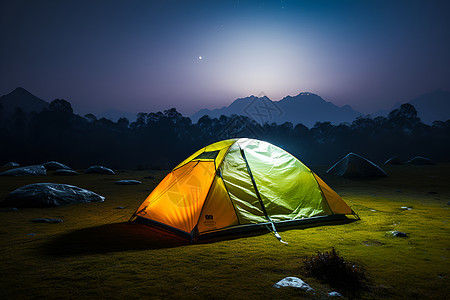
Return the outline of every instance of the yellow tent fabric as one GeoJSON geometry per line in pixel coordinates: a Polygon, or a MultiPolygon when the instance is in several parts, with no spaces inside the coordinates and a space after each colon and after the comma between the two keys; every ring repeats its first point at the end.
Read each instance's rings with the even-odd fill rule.
{"type": "Polygon", "coordinates": [[[327,184],[296,158],[282,149],[266,142],[252,139],[241,138],[221,141],[200,149],[178,165],[166,176],[141,205],[133,216],[131,220],[150,224],[172,230],[192,238],[221,231],[266,224],[281,225],[315,219],[319,219],[354,214],[351,209],[338,194],[331,189],[327,184]]]}

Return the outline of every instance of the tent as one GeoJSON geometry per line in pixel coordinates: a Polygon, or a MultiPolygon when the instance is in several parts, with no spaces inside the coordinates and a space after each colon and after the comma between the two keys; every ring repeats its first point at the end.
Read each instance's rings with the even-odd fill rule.
{"type": "Polygon", "coordinates": [[[193,240],[202,237],[234,230],[247,230],[259,227],[267,227],[281,240],[275,228],[280,226],[339,219],[346,219],[346,215],[355,215],[348,205],[327,184],[296,158],[282,149],[266,142],[253,139],[241,138],[220,141],[200,149],[178,165],[163,179],[140,206],[129,221],[149,224],[173,231],[193,240]]]}
{"type": "Polygon", "coordinates": [[[380,167],[371,161],[357,154],[351,152],[331,167],[326,173],[333,174],[344,177],[351,178],[376,177],[386,177],[387,175],[385,171],[380,167]]]}

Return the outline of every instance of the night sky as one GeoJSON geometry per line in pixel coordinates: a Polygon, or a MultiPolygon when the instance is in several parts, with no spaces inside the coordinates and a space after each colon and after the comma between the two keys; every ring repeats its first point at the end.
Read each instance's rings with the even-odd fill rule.
{"type": "Polygon", "coordinates": [[[112,108],[129,112],[152,112],[174,107],[187,116],[202,108],[218,108],[229,104],[236,98],[263,94],[275,100],[304,91],[313,92],[338,105],[348,104],[364,113],[371,113],[379,109],[389,109],[397,102],[406,102],[421,94],[430,92],[438,88],[450,91],[450,1],[373,1],[114,1],[110,0],[82,1],[8,1],[0,0],[0,95],[6,94],[19,86],[48,101],[58,98],[69,100],[77,113],[101,112],[112,108]]]}

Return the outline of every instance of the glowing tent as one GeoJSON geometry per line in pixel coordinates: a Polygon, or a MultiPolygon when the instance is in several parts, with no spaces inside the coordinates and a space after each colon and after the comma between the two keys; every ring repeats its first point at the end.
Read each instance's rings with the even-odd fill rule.
{"type": "Polygon", "coordinates": [[[274,227],[300,223],[338,219],[354,213],[339,195],[335,192],[307,167],[296,158],[282,149],[269,143],[252,139],[240,138],[221,141],[202,148],[175,167],[159,184],[137,210],[131,219],[132,221],[154,225],[177,232],[191,239],[230,230],[246,230],[256,227],[267,226],[281,240],[274,227]]]}

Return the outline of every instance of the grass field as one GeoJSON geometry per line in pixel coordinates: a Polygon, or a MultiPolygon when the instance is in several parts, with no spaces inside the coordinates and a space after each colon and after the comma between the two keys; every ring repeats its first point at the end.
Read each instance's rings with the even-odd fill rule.
{"type": "Polygon", "coordinates": [[[358,297],[366,299],[392,298],[415,299],[448,299],[450,292],[450,204],[450,164],[440,164],[433,166],[390,166],[385,168],[390,177],[368,180],[351,180],[324,174],[324,167],[311,168],[337,191],[362,219],[358,221],[344,224],[289,228],[279,232],[289,244],[285,246],[269,233],[264,231],[248,235],[232,236],[191,245],[178,237],[141,225],[126,223],[131,215],[166,173],[162,171],[120,171],[115,175],[86,175],[64,177],[52,175],[32,177],[0,177],[0,199],[16,188],[32,183],[41,182],[67,183],[91,190],[107,198],[103,203],[80,204],[64,207],[38,209],[0,210],[0,269],[2,276],[0,283],[0,299],[74,299],[78,298],[113,299],[153,298],[202,299],[250,299],[323,298],[332,289],[324,283],[305,276],[301,262],[306,256],[335,247],[346,260],[353,261],[363,268],[368,278],[368,288],[358,297]],[[272,285],[286,276],[295,276],[305,280],[317,291],[314,295],[289,288],[275,289],[272,285]],[[32,218],[53,217],[62,218],[65,222],[56,224],[32,224],[32,218]],[[123,186],[113,184],[118,179],[134,179],[143,181],[143,185],[123,186]],[[386,236],[386,232],[396,230],[408,233],[408,238],[386,236]],[[402,206],[409,206],[412,210],[402,210],[402,206]]]}

